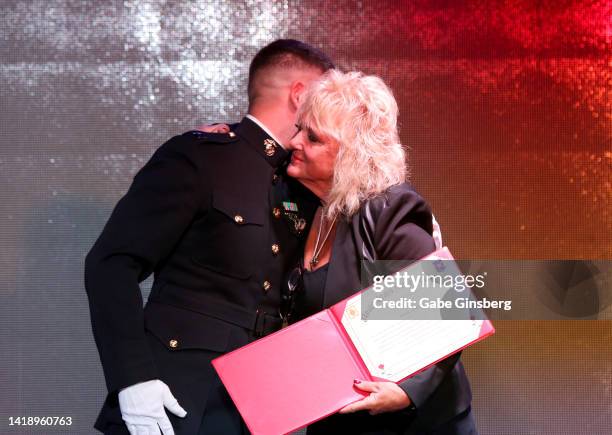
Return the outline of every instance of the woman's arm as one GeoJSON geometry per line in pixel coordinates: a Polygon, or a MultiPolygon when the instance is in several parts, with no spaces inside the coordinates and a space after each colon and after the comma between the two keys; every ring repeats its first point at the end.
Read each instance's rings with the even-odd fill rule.
{"type": "MultiPolygon", "coordinates": [[[[432,215],[427,203],[409,185],[404,184],[392,187],[384,197],[376,198],[372,208],[375,222],[374,244],[377,260],[418,260],[433,252],[436,248],[432,234],[432,215]]],[[[370,396],[343,409],[342,412],[352,412],[362,409],[368,409],[373,414],[397,410],[400,404],[407,408],[411,403],[418,408],[434,393],[445,377],[454,367],[459,358],[459,353],[443,360],[426,370],[396,385],[392,383],[378,382],[365,384],[377,392],[374,396],[370,396]],[[400,388],[410,400],[406,401],[404,397],[397,392],[400,388]]]]}

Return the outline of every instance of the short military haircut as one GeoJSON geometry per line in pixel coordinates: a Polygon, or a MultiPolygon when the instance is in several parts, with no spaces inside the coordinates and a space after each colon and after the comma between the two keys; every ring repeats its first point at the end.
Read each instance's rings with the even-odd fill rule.
{"type": "Polygon", "coordinates": [[[250,64],[248,86],[248,94],[250,103],[256,96],[256,88],[255,84],[260,72],[271,67],[292,68],[318,68],[323,72],[334,68],[334,64],[328,56],[320,50],[303,42],[292,39],[279,39],[262,48],[255,56],[250,64]]]}

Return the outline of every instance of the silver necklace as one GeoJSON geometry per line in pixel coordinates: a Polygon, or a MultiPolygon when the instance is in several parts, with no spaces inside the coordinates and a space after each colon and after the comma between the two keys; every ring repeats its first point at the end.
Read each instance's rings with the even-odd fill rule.
{"type": "Polygon", "coordinates": [[[319,261],[319,256],[328,238],[335,223],[337,215],[333,217],[335,218],[331,222],[329,227],[322,241],[320,247],[319,245],[323,224],[324,218],[324,214],[321,210],[321,215],[319,228],[317,233],[317,237],[311,260],[309,262],[311,272],[319,261]]]}

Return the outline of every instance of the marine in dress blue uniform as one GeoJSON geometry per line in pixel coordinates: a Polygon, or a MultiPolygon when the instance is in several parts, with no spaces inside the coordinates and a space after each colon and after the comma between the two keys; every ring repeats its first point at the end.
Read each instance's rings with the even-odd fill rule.
{"type": "Polygon", "coordinates": [[[295,264],[303,248],[303,240],[318,202],[299,183],[286,177],[283,169],[289,154],[252,119],[244,118],[231,133],[221,134],[192,131],[171,139],[160,147],[136,176],[128,192],[118,203],[99,238],[87,256],[85,277],[95,341],[98,347],[109,393],[95,425],[98,430],[108,434],[127,434],[116,395],[120,389],[151,379],[159,379],[166,383],[188,415],[183,419],[168,413],[176,434],[239,433],[245,431],[242,421],[210,363],[212,359],[280,328],[279,307],[281,299],[281,282],[288,269],[295,264]],[[144,309],[139,284],[153,272],[155,278],[152,290],[144,309]]]}

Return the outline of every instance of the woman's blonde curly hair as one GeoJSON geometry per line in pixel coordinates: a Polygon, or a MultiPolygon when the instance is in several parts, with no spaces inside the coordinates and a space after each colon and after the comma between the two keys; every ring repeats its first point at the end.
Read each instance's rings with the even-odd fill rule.
{"type": "Polygon", "coordinates": [[[308,126],[326,137],[335,141],[340,145],[335,164],[332,187],[325,204],[325,212],[328,219],[341,215],[349,217],[357,212],[362,202],[407,179],[406,154],[400,142],[397,126],[398,106],[390,89],[379,77],[365,75],[359,72],[343,73],[337,70],[330,70],[310,86],[304,96],[304,100],[298,112],[298,120],[301,126],[308,126]]]}

